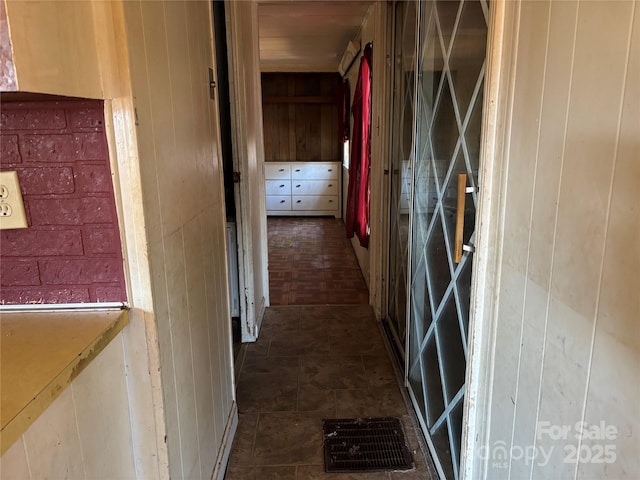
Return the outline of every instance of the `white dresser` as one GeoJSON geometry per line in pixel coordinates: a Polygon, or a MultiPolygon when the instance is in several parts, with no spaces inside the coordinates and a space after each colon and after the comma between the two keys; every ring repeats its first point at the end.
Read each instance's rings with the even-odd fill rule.
{"type": "Polygon", "coordinates": [[[341,162],[265,162],[266,202],[267,215],[331,215],[337,218],[341,218],[341,162]]]}

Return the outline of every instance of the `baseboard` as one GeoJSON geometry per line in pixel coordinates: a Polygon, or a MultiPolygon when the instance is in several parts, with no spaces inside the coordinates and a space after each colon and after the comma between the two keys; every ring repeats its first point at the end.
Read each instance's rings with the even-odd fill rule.
{"type": "Polygon", "coordinates": [[[233,441],[238,424],[238,411],[236,402],[234,401],[226,424],[221,446],[218,452],[218,457],[211,478],[213,480],[223,480],[224,478],[231,451],[233,441]]]}

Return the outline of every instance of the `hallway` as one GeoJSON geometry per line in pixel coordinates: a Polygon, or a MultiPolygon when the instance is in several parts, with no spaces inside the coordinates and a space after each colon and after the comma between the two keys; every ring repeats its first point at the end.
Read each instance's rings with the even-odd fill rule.
{"type": "MultiPolygon", "coordinates": [[[[398,375],[391,362],[383,336],[370,306],[353,292],[363,286],[349,280],[343,283],[341,301],[352,305],[277,305],[267,309],[259,340],[252,344],[246,344],[236,368],[239,422],[226,475],[227,480],[277,479],[304,480],[331,478],[349,480],[404,479],[408,480],[437,478],[430,475],[400,389],[398,375]],[[416,468],[407,472],[383,472],[351,474],[324,474],[323,453],[322,419],[395,416],[401,419],[416,468]]],[[[282,251],[286,246],[305,245],[305,256],[290,255],[289,268],[292,273],[304,270],[296,261],[307,262],[309,281],[328,272],[334,273],[340,266],[358,266],[355,257],[340,227],[342,221],[330,219],[273,219],[269,218],[269,260],[280,267],[286,266],[282,251]],[[340,256],[325,253],[329,247],[340,250],[340,256]],[[312,270],[315,261],[319,270],[312,270]],[[326,236],[318,232],[333,232],[326,236]],[[301,236],[296,236],[296,225],[301,236]]],[[[327,299],[333,284],[318,280],[308,301],[327,299]]],[[[290,300],[300,297],[286,297],[288,291],[296,292],[295,281],[282,289],[279,298],[290,300]]]]}

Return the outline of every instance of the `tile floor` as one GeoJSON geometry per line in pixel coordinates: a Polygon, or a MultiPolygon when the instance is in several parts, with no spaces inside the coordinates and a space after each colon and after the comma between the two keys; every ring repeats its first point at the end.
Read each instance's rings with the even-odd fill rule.
{"type": "Polygon", "coordinates": [[[360,270],[350,242],[346,237],[344,224],[341,219],[321,217],[269,217],[267,223],[270,296],[271,305],[354,304],[367,304],[369,295],[367,287],[360,270]]]}
{"type": "MultiPolygon", "coordinates": [[[[239,421],[225,480],[310,480],[323,479],[346,480],[409,480],[437,478],[430,462],[423,454],[409,414],[379,325],[365,297],[358,305],[278,305],[267,309],[259,341],[244,346],[237,362],[237,399],[239,411],[239,421]],[[376,416],[396,416],[401,418],[410,449],[413,453],[415,469],[407,472],[385,472],[350,474],[325,474],[322,453],[322,418],[372,417],[376,416]]],[[[305,242],[290,232],[302,223],[306,233],[335,231],[335,221],[300,219],[274,219],[269,218],[270,256],[273,248],[286,242],[305,242]],[[282,237],[273,233],[287,231],[282,237]]],[[[321,269],[331,272],[331,265],[326,266],[327,257],[319,249],[305,261],[318,261],[321,269]]],[[[335,265],[347,265],[355,261],[354,252],[344,248],[342,252],[343,262],[335,260],[335,265]]],[[[316,294],[328,295],[329,289],[326,283],[313,287],[316,294]]],[[[295,287],[295,281],[282,289],[282,295],[295,287]]],[[[316,234],[316,241],[325,245],[321,235],[316,234]]]]}

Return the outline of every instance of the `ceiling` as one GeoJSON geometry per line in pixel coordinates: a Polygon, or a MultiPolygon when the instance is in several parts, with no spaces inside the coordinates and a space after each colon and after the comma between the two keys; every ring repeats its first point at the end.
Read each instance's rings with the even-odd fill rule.
{"type": "Polygon", "coordinates": [[[357,37],[361,25],[372,3],[372,0],[352,1],[303,1],[299,0],[283,1],[267,0],[259,2],[258,9],[260,53],[260,69],[267,72],[284,71],[310,72],[335,72],[349,41],[357,37]]]}

